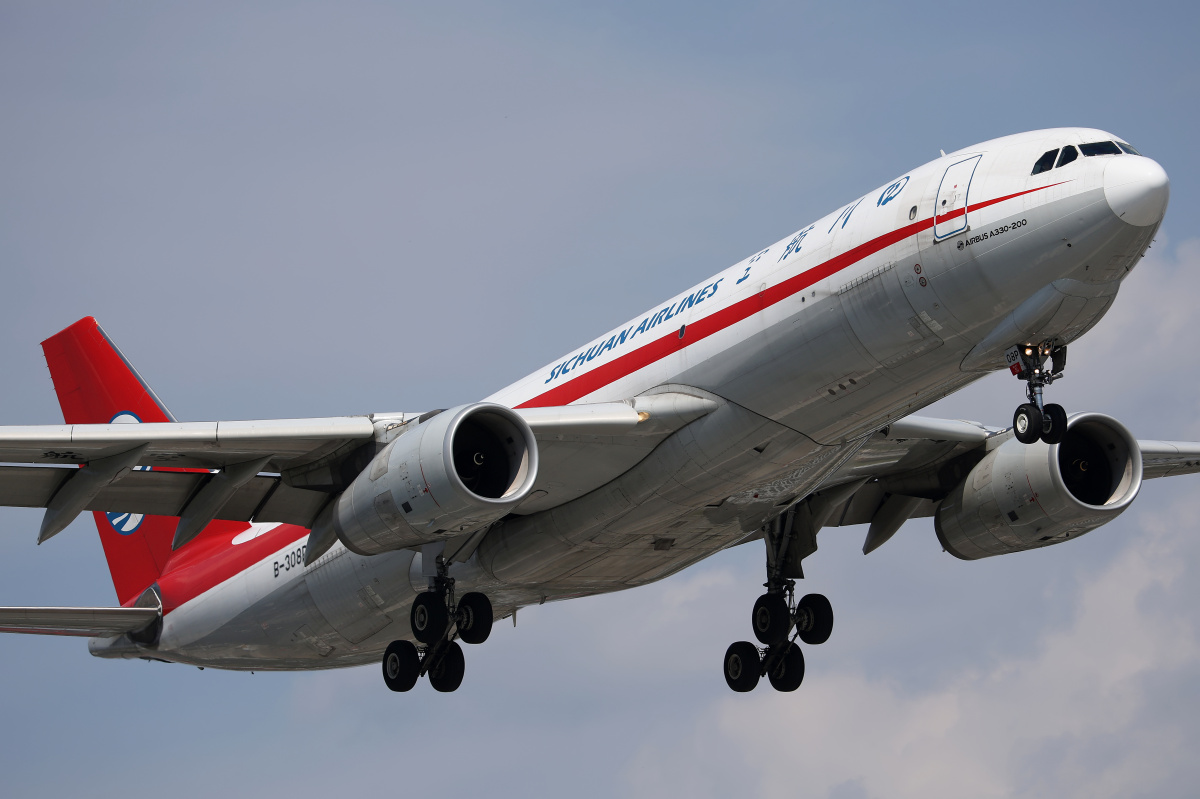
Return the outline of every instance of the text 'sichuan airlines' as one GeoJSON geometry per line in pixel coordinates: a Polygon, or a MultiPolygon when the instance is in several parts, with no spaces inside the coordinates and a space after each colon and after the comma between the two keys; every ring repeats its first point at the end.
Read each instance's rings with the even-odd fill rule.
{"type": "Polygon", "coordinates": [[[869,523],[863,553],[878,549],[911,517],[931,517],[942,549],[966,561],[1063,543],[1116,519],[1136,499],[1143,479],[1200,471],[1200,444],[1138,440],[1116,418],[1049,402],[1071,346],[1103,317],[1159,228],[1168,202],[1169,180],[1160,165],[1107,131],[1067,128],[1012,135],[961,150],[909,171],[478,402],[444,410],[314,419],[217,422],[178,422],[92,318],[82,319],[42,343],[66,424],[0,428],[0,505],[46,508],[38,541],[59,533],[84,510],[94,513],[120,606],[109,608],[0,608],[0,631],[89,636],[91,654],[233,669],[318,669],[379,662],[390,690],[409,691],[423,675],[437,691],[454,691],[465,676],[463,644],[483,644],[494,624],[526,605],[610,592],[657,581],[733,545],[762,540],[767,590],[748,611],[748,636],[728,647],[722,668],[732,690],[750,691],[764,675],[778,691],[795,691],[804,677],[803,644],[819,645],[831,635],[834,611],[825,596],[794,591],[823,527],[869,523]],[[1012,428],[912,416],[915,411],[991,372],[1013,373],[1012,428]]]}

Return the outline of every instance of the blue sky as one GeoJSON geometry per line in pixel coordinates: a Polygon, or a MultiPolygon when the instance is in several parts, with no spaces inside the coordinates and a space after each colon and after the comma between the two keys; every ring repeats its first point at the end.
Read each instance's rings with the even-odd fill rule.
{"type": "MultiPolygon", "coordinates": [[[[1187,3],[806,5],[792,3],[422,4],[8,4],[0,7],[0,424],[52,423],[61,420],[37,342],[84,315],[95,314],[180,419],[292,417],[445,407],[478,399],[909,168],[947,151],[1010,132],[1069,124],[1107,128],[1161,162],[1172,178],[1172,204],[1158,240],[1103,323],[1073,349],[1070,375],[1052,391],[1068,409],[1110,412],[1143,438],[1200,438],[1200,349],[1193,311],[1200,284],[1196,13],[1187,3]]],[[[92,659],[81,641],[11,636],[0,640],[0,783],[6,795],[127,795],[130,786],[168,786],[173,794],[434,790],[450,795],[657,794],[865,797],[1191,795],[1197,782],[1200,653],[1196,477],[1149,483],[1135,507],[1111,525],[1068,545],[968,565],[941,553],[928,520],[911,522],[886,546],[864,559],[860,528],[825,530],[805,582],[833,599],[839,625],[827,645],[809,650],[807,682],[796,695],[731,695],[718,668],[727,643],[744,636],[763,565],[756,545],[733,550],[660,584],[619,595],[529,609],[470,654],[464,687],[454,695],[386,693],[375,667],[310,674],[247,674],[92,659]]],[[[35,548],[39,512],[0,509],[0,604],[109,605],[114,594],[90,520],[35,548]]],[[[1005,425],[1021,388],[1001,374],[943,401],[931,412],[1005,425]]]]}

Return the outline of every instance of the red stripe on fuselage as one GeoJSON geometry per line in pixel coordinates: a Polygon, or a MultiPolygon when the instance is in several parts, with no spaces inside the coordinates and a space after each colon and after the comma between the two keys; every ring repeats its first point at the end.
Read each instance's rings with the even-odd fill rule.
{"type": "MultiPolygon", "coordinates": [[[[794,295],[885,248],[933,227],[935,220],[931,217],[882,235],[788,279],[687,325],[682,339],[675,330],[639,348],[595,368],[516,406],[522,408],[566,405],[746,319],[761,311],[794,295]]],[[[1056,183],[1007,195],[970,206],[969,210],[979,210],[1012,199],[1061,184],[1056,183]]],[[[964,208],[937,218],[941,222],[964,215],[968,209],[964,208]]]]}

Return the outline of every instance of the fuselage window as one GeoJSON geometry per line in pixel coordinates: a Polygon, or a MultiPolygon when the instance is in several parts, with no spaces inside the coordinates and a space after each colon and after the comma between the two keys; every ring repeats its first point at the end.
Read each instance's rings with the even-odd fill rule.
{"type": "Polygon", "coordinates": [[[1084,156],[1113,155],[1120,155],[1121,151],[1114,142],[1108,141],[1082,144],[1078,147],[1084,156]]]}
{"type": "Polygon", "coordinates": [[[1033,168],[1032,175],[1036,175],[1050,170],[1054,167],[1055,158],[1059,151],[1056,149],[1046,153],[1038,159],[1033,168]]]}
{"type": "Polygon", "coordinates": [[[1077,159],[1078,155],[1078,152],[1074,146],[1070,146],[1068,145],[1062,149],[1061,154],[1057,161],[1056,168],[1061,167],[1077,159]]]}
{"type": "Polygon", "coordinates": [[[1118,145],[1125,153],[1135,155],[1141,155],[1141,153],[1139,152],[1129,144],[1122,142],[1117,142],[1118,145]]]}

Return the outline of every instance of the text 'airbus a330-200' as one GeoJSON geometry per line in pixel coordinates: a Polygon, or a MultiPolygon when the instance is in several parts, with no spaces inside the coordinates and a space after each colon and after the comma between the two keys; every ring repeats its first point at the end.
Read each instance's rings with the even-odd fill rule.
{"type": "Polygon", "coordinates": [[[46,508],[38,541],[54,536],[85,510],[94,513],[120,606],[108,608],[0,608],[0,631],[88,636],[91,654],[247,670],[317,669],[380,662],[388,689],[409,691],[423,675],[437,691],[455,691],[466,671],[461,644],[483,644],[495,621],[531,604],[616,591],[660,580],[731,546],[764,541],[767,588],[749,614],[754,641],[732,643],[722,665],[730,688],[749,692],[765,676],[777,691],[795,691],[805,675],[801,643],[818,646],[831,635],[834,612],[822,594],[796,595],[795,583],[822,527],[870,523],[863,552],[876,550],[909,518],[931,517],[944,551],[968,561],[1066,542],[1116,519],[1136,499],[1143,479],[1200,472],[1200,443],[1137,440],[1116,418],[1046,403],[1046,390],[1065,373],[1068,346],[1099,322],[1154,238],[1167,207],[1170,183],[1163,168],[1112,133],[1065,127],[1004,137],[958,151],[914,169],[480,401],[441,411],[327,418],[220,422],[178,422],[92,318],[82,319],[42,343],[66,424],[0,428],[0,505],[46,508]],[[1026,385],[1011,428],[913,416],[921,407],[1002,368],[1026,385]]]}

